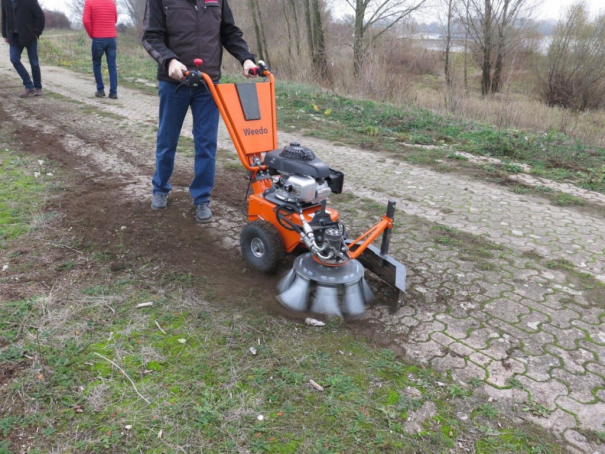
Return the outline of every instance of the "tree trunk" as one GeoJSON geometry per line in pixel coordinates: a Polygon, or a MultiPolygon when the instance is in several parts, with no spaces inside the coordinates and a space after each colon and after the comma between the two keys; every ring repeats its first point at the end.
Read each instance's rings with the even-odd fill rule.
{"type": "Polygon", "coordinates": [[[365,13],[367,6],[367,0],[356,0],[355,17],[354,40],[354,74],[357,78],[361,73],[363,66],[365,56],[364,33],[365,33],[364,22],[365,13]]]}
{"type": "Polygon", "coordinates": [[[447,15],[447,21],[445,43],[445,58],[444,71],[446,83],[449,88],[452,84],[450,69],[450,56],[452,36],[451,31],[453,15],[453,0],[448,0],[447,6],[448,10],[447,15]]]}
{"type": "Polygon", "coordinates": [[[497,53],[494,72],[491,89],[492,93],[496,93],[500,91],[502,87],[502,79],[504,60],[506,49],[506,42],[508,22],[508,9],[510,0],[504,0],[502,16],[501,22],[498,27],[498,34],[497,53]]]}
{"type": "MultiPolygon", "coordinates": [[[[464,87],[466,91],[468,88],[468,41],[469,35],[468,28],[469,27],[465,26],[464,52],[464,66],[463,70],[464,74],[463,76],[464,80],[464,87]]],[[[468,24],[470,16],[468,3],[465,3],[466,15],[466,24],[468,24]]]]}
{"type": "Polygon", "coordinates": [[[257,12],[258,16],[258,21],[260,25],[260,29],[261,37],[263,43],[264,57],[265,62],[269,67],[271,66],[270,61],[272,59],[270,59],[268,47],[265,35],[265,27],[262,26],[263,23],[262,18],[260,7],[258,2],[254,2],[256,3],[257,12]]]}
{"type": "Polygon", "coordinates": [[[289,61],[288,68],[292,64],[294,59],[293,52],[293,47],[292,28],[290,22],[289,15],[287,9],[287,5],[286,0],[283,0],[282,5],[282,9],[284,17],[286,23],[288,38],[288,53],[289,61]]]}
{"type": "Polygon", "coordinates": [[[297,54],[300,58],[301,55],[300,38],[300,30],[297,9],[296,4],[294,0],[289,0],[289,2],[293,16],[294,24],[294,31],[296,48],[297,54]]]}
{"type": "Polygon", "coordinates": [[[325,48],[325,41],[324,32],[321,19],[321,14],[319,0],[312,0],[313,16],[314,57],[314,67],[321,81],[329,81],[330,79],[325,48]]]}
{"type": "Polygon", "coordinates": [[[491,0],[485,0],[485,15],[483,27],[484,43],[483,49],[482,76],[482,95],[488,95],[491,91],[491,68],[492,64],[491,62],[492,40],[492,7],[491,0]]]}
{"type": "Polygon", "coordinates": [[[257,55],[262,58],[264,57],[264,52],[262,44],[259,22],[257,18],[255,5],[257,0],[248,0],[250,10],[252,14],[254,30],[255,30],[255,34],[257,46],[257,55]]]}
{"type": "Polygon", "coordinates": [[[309,3],[310,0],[302,0],[304,7],[305,20],[307,31],[307,41],[309,50],[309,54],[311,61],[314,61],[314,57],[315,53],[314,44],[313,34],[312,19],[309,3]]]}

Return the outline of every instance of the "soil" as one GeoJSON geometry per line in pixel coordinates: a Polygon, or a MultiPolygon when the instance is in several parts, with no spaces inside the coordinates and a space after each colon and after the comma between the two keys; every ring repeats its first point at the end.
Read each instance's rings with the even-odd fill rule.
{"type": "MultiPolygon", "coordinates": [[[[216,300],[243,300],[254,294],[254,299],[270,306],[274,299],[274,289],[279,277],[267,276],[252,272],[242,273],[246,266],[237,250],[226,251],[209,232],[212,226],[200,226],[195,223],[194,212],[189,195],[176,191],[170,198],[169,208],[160,212],[151,211],[148,197],[139,200],[121,197],[121,190],[127,183],[110,175],[101,181],[93,179],[76,168],[95,169],[95,162],[82,162],[66,150],[60,138],[41,133],[36,129],[21,125],[15,129],[14,138],[24,150],[36,149],[40,158],[50,160],[60,167],[62,174],[71,180],[63,196],[52,199],[46,210],[61,213],[61,226],[70,230],[73,244],[101,246],[105,254],[115,258],[109,269],[116,271],[129,267],[129,262],[139,259],[161,263],[176,274],[190,273],[194,276],[204,276],[216,295],[216,300]],[[120,232],[120,246],[117,250],[116,232],[120,232]],[[41,148],[32,144],[44,144],[41,148]]],[[[239,171],[217,168],[217,183],[214,193],[216,202],[242,211],[247,184],[239,171]]],[[[19,289],[26,282],[37,282],[49,289],[62,272],[55,266],[34,269],[35,275],[20,280],[19,285],[8,285],[3,289],[0,300],[9,301],[26,297],[19,289]]],[[[78,253],[66,248],[60,248],[45,259],[58,265],[78,253]]],[[[188,175],[176,174],[172,181],[175,187],[188,185],[188,175]]],[[[19,250],[18,262],[27,260],[31,248],[24,245],[19,250]]],[[[0,109],[0,121],[10,122],[12,118],[0,109]]],[[[37,292],[32,287],[25,293],[37,292]]]]}
{"type": "MultiPolygon", "coordinates": [[[[147,175],[130,175],[119,172],[109,172],[99,164],[99,153],[107,153],[109,161],[116,152],[111,146],[128,140],[127,133],[121,134],[108,118],[97,118],[87,125],[68,102],[54,99],[50,103],[24,104],[21,113],[30,118],[30,122],[18,123],[13,115],[0,107],[0,121],[12,128],[13,149],[35,150],[37,158],[52,162],[65,180],[60,195],[51,198],[45,209],[49,213],[60,213],[55,240],[47,240],[55,247],[45,248],[44,254],[35,258],[38,266],[42,260],[47,266],[29,267],[35,247],[31,242],[16,243],[11,252],[12,268],[21,266],[26,271],[17,282],[3,283],[0,301],[15,301],[48,291],[58,279],[62,279],[63,265],[70,260],[79,259],[83,252],[101,251],[112,272],[119,272],[139,263],[152,263],[159,272],[197,277],[200,292],[210,292],[214,301],[231,303],[262,304],[269,313],[278,313],[296,319],[304,319],[307,315],[293,313],[282,307],[275,298],[278,279],[291,268],[294,256],[286,256],[276,276],[267,276],[247,268],[236,245],[227,249],[223,243],[225,229],[216,225],[223,219],[237,225],[227,233],[232,243],[238,243],[240,230],[246,222],[244,201],[248,186],[244,170],[218,164],[211,206],[217,222],[202,226],[195,222],[194,211],[187,189],[192,174],[178,162],[171,182],[174,188],[170,195],[168,209],[159,211],[150,210],[150,181],[147,195],[138,197],[128,196],[128,189],[134,182],[151,176],[153,168],[149,163],[149,147],[154,145],[152,140],[129,144],[130,154],[122,153],[118,157],[147,175]],[[83,153],[65,144],[76,141],[98,148],[100,152],[83,153]],[[51,118],[53,124],[41,129],[35,126],[36,118],[51,118]],[[69,232],[69,239],[60,238],[64,232],[69,232]]],[[[394,299],[395,295],[387,289],[377,292],[377,301],[394,299]]],[[[80,275],[93,274],[90,270],[82,269],[80,275]]]]}

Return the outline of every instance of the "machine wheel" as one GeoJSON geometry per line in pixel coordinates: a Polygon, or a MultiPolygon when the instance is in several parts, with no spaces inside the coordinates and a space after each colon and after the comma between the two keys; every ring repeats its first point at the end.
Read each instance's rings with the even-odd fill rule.
{"type": "Polygon", "coordinates": [[[260,220],[256,220],[247,224],[242,230],[240,236],[240,245],[242,254],[246,262],[255,269],[263,273],[270,274],[274,272],[278,264],[285,254],[283,243],[279,232],[268,222],[260,220]]]}

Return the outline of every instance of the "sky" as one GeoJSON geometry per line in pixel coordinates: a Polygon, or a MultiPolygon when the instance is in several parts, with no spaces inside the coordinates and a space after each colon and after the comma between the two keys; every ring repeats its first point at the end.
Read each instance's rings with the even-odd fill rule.
{"type": "MultiPolygon", "coordinates": [[[[563,10],[578,0],[544,0],[543,5],[537,17],[541,19],[559,19],[563,10]]],[[[71,0],[39,0],[40,4],[45,8],[51,10],[57,10],[62,11],[69,15],[70,11],[70,6],[71,0]]],[[[333,4],[333,9],[336,15],[339,16],[351,10],[342,6],[345,0],[327,0],[333,4]]],[[[591,9],[592,13],[596,14],[600,12],[605,12],[605,6],[603,6],[603,0],[586,0],[591,9]]]]}

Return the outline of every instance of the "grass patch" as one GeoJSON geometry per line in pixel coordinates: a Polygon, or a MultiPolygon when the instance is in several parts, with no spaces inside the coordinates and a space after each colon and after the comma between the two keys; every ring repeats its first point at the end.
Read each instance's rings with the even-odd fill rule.
{"type": "Polygon", "coordinates": [[[44,161],[40,161],[30,156],[19,155],[10,150],[9,134],[5,127],[0,127],[0,138],[4,144],[0,148],[0,172],[3,184],[0,190],[0,249],[4,248],[7,240],[14,239],[34,229],[41,220],[40,212],[44,205],[47,197],[47,193],[52,184],[50,173],[54,175],[44,161]]]}

